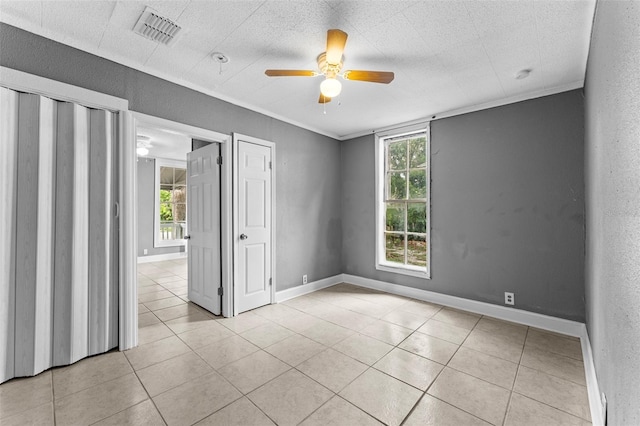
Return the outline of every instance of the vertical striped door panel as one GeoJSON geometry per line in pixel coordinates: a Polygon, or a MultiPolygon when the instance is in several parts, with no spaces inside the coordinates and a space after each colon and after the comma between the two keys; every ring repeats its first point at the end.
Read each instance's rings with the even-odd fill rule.
{"type": "Polygon", "coordinates": [[[112,126],[111,122],[112,118],[110,112],[93,109],[90,113],[90,143],[89,147],[90,157],[89,168],[91,172],[89,179],[89,240],[91,244],[88,251],[89,293],[89,304],[92,308],[89,312],[89,355],[105,352],[109,349],[110,329],[103,332],[101,324],[110,324],[110,313],[111,294],[109,286],[111,278],[111,251],[110,240],[112,235],[111,230],[111,206],[113,205],[111,189],[112,182],[111,175],[112,168],[111,159],[112,145],[111,132],[112,126]]]}
{"type": "Polygon", "coordinates": [[[87,356],[104,352],[117,346],[118,304],[116,219],[114,213],[114,204],[116,197],[114,153],[117,121],[113,113],[49,99],[36,95],[15,92],[1,88],[1,135],[2,187],[7,189],[9,203],[0,207],[3,252],[0,256],[0,382],[16,377],[33,375],[54,366],[71,364],[87,356]]]}
{"type": "Polygon", "coordinates": [[[3,203],[0,203],[0,383],[5,381],[14,376],[14,342],[15,320],[15,272],[16,254],[15,250],[16,238],[15,221],[16,223],[17,171],[17,142],[19,93],[0,87],[0,185],[4,192],[3,203]]]}

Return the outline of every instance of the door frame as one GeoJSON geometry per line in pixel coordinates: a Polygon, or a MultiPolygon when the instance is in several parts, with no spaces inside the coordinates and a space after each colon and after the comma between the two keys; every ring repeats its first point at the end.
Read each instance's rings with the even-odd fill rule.
{"type": "MultiPolygon", "coordinates": [[[[232,139],[230,135],[225,134],[137,112],[131,112],[133,124],[131,131],[128,135],[129,139],[129,146],[133,151],[134,158],[138,158],[135,151],[136,145],[136,131],[138,126],[149,127],[167,131],[180,133],[196,139],[220,143],[222,160],[221,171],[221,189],[220,193],[221,199],[221,264],[223,293],[222,300],[222,316],[227,317],[233,316],[231,309],[231,295],[233,287],[232,282],[233,277],[232,270],[233,258],[232,225],[232,204],[231,200],[232,190],[232,139]]],[[[137,177],[131,189],[131,185],[127,185],[129,191],[137,190],[137,177]]],[[[137,220],[135,233],[137,238],[137,220]]]]}
{"type": "MultiPolygon", "coordinates": [[[[233,239],[232,239],[234,259],[238,259],[238,236],[239,232],[238,227],[239,220],[238,213],[238,171],[237,162],[239,161],[238,154],[238,146],[240,141],[251,143],[269,148],[271,153],[271,256],[271,285],[270,304],[276,303],[276,285],[277,281],[276,276],[276,217],[276,145],[272,142],[254,137],[233,132],[232,134],[233,156],[233,166],[234,164],[233,176],[233,239]]],[[[233,288],[233,299],[232,303],[233,309],[232,317],[237,315],[237,298],[236,296],[237,290],[234,283],[233,288]]],[[[233,264],[233,283],[237,282],[237,278],[239,273],[239,266],[237,260],[233,264]]]]}

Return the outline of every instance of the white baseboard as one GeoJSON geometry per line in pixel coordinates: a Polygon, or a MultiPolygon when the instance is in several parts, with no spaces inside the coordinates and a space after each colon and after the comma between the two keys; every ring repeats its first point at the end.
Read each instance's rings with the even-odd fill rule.
{"type": "Polygon", "coordinates": [[[156,255],[145,256],[141,256],[137,258],[137,264],[155,262],[169,260],[183,259],[187,258],[187,252],[179,252],[175,253],[171,253],[156,255]]]}
{"type": "Polygon", "coordinates": [[[343,274],[339,274],[331,277],[312,282],[299,286],[276,292],[276,298],[275,302],[278,303],[322,289],[338,284],[343,282],[343,274]]]}
{"type": "Polygon", "coordinates": [[[598,384],[592,350],[587,330],[585,325],[582,335],[580,336],[585,372],[592,422],[593,426],[604,426],[606,421],[598,384]]]}
{"type": "Polygon", "coordinates": [[[492,317],[529,326],[577,337],[581,337],[584,326],[583,323],[531,312],[463,298],[385,282],[347,274],[343,274],[343,282],[421,300],[492,317]]]}

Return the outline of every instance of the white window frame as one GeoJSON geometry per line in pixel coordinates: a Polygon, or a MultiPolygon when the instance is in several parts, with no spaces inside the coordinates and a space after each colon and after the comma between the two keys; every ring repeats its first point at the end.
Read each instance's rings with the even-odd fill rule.
{"type": "Polygon", "coordinates": [[[160,167],[170,167],[187,169],[187,162],[186,161],[159,158],[155,158],[154,201],[155,205],[154,210],[154,248],[165,247],[173,247],[186,246],[186,239],[162,240],[160,234],[160,167]]]}
{"type": "Polygon", "coordinates": [[[377,270],[427,279],[431,279],[431,222],[430,218],[431,202],[431,180],[430,147],[431,143],[430,130],[430,125],[419,125],[376,133],[375,140],[375,177],[376,183],[375,202],[376,224],[375,228],[376,236],[375,263],[377,270]],[[385,204],[385,140],[413,134],[423,132],[426,136],[426,180],[427,184],[426,211],[427,228],[426,232],[427,252],[426,267],[421,267],[409,265],[400,265],[396,263],[386,261],[385,252],[385,240],[384,236],[386,219],[385,204]]]}

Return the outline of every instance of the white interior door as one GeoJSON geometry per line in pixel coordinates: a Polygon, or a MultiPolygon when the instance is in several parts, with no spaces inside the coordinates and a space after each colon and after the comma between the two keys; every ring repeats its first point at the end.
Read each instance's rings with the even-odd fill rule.
{"type": "Polygon", "coordinates": [[[188,299],[218,316],[221,312],[221,296],[219,292],[221,285],[221,251],[220,218],[220,166],[217,161],[220,154],[220,143],[213,143],[187,154],[187,216],[188,238],[188,299]]]}
{"type": "Polygon", "coordinates": [[[236,314],[268,304],[272,301],[271,280],[272,276],[272,175],[272,147],[239,139],[237,143],[236,168],[236,185],[237,197],[236,220],[237,226],[235,235],[237,247],[235,290],[236,301],[236,314]]]}

